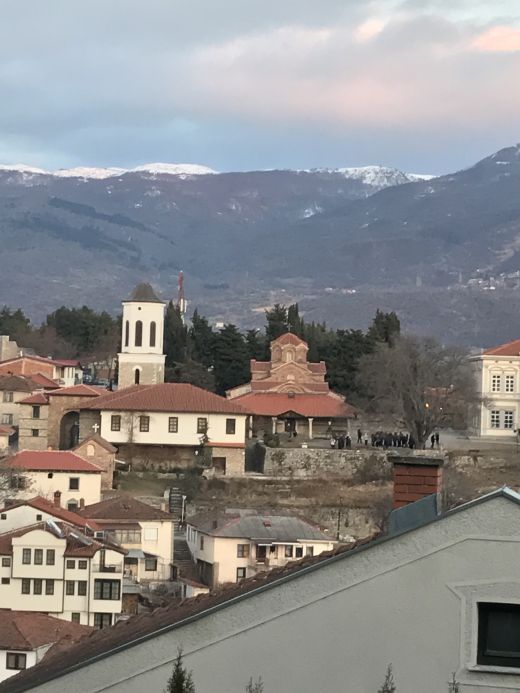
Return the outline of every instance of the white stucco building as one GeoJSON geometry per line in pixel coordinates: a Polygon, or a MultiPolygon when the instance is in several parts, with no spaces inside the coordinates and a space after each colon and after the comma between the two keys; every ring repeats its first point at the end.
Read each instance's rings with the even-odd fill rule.
{"type": "Polygon", "coordinates": [[[481,401],[478,406],[473,427],[476,434],[483,437],[516,438],[520,423],[520,339],[489,349],[478,355],[471,357],[477,381],[477,386],[481,401]]]}
{"type": "MultiPolygon", "coordinates": [[[[388,664],[392,663],[399,693],[441,693],[454,672],[463,693],[495,693],[520,690],[520,495],[505,488],[439,515],[425,512],[434,508],[430,497],[398,510],[393,533],[294,563],[256,576],[226,589],[156,611],[153,618],[137,616],[122,628],[94,634],[88,641],[53,659],[45,668],[39,665],[0,687],[0,693],[54,693],[58,689],[71,693],[139,693],[164,689],[178,648],[182,646],[186,668],[192,670],[196,693],[242,693],[249,678],[262,676],[266,691],[293,693],[377,691],[381,687],[388,664]]],[[[400,476],[403,497],[406,478],[422,479],[421,463],[400,476]]]]}
{"type": "Polygon", "coordinates": [[[187,520],[186,540],[198,572],[198,576],[202,583],[212,587],[222,583],[238,582],[257,573],[286,565],[290,561],[308,556],[315,556],[334,547],[335,543],[332,538],[307,521],[297,517],[249,509],[228,511],[221,513],[209,513],[193,516],[187,520]]]}
{"type": "Polygon", "coordinates": [[[40,613],[17,611],[4,611],[0,616],[0,682],[40,662],[56,643],[63,643],[65,639],[72,642],[88,634],[92,629],[88,627],[59,619],[40,613]]]}
{"type": "Polygon", "coordinates": [[[121,548],[106,543],[80,532],[77,528],[62,522],[45,521],[12,531],[0,534],[0,609],[10,609],[14,606],[20,611],[40,611],[68,621],[101,628],[114,624],[122,609],[122,583],[125,551],[121,548]]]}
{"type": "Polygon", "coordinates": [[[102,469],[93,463],[70,451],[61,451],[51,450],[45,451],[24,450],[3,461],[3,465],[8,468],[12,475],[13,498],[20,499],[30,498],[39,495],[51,500],[57,497],[61,505],[73,510],[86,505],[98,502],[101,498],[101,481],[102,469]]]}

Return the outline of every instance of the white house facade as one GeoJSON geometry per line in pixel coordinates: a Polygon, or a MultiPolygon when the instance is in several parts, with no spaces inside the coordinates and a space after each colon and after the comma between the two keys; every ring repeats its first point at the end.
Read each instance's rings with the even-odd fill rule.
{"type": "Polygon", "coordinates": [[[488,350],[471,358],[475,373],[480,400],[473,427],[476,434],[483,437],[515,438],[520,427],[520,339],[488,350]]]}

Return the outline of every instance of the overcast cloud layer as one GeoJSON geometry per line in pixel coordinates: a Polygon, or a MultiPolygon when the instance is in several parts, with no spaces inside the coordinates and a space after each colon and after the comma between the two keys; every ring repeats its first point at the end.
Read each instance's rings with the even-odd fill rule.
{"type": "Polygon", "coordinates": [[[26,163],[49,168],[83,165],[129,167],[148,161],[197,162],[221,170],[285,167],[342,166],[381,163],[411,171],[439,173],[461,168],[495,150],[520,141],[520,0],[233,0],[88,0],[1,0],[0,15],[0,163],[26,163]]]}

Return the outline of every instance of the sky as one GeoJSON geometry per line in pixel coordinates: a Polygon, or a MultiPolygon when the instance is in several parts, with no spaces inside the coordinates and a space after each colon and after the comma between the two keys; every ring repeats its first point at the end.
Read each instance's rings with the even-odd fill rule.
{"type": "Polygon", "coordinates": [[[23,163],[50,169],[77,166],[134,166],[151,161],[204,164],[221,171],[278,168],[332,167],[383,164],[410,172],[440,174],[466,167],[492,152],[520,141],[520,0],[145,0],[1,0],[0,43],[0,163],[23,163]]]}

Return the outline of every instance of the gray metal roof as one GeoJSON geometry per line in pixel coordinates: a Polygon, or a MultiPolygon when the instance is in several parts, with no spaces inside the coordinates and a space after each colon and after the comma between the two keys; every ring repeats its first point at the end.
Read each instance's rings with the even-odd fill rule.
{"type": "Polygon", "coordinates": [[[233,538],[245,538],[269,543],[278,542],[296,542],[300,540],[333,541],[333,537],[323,532],[309,522],[301,518],[291,516],[264,514],[253,511],[198,515],[187,519],[187,523],[193,526],[199,531],[213,536],[233,538]]]}
{"type": "Polygon", "coordinates": [[[134,289],[131,295],[127,301],[163,303],[164,303],[156,294],[150,284],[144,282],[137,285],[134,289]]]}

